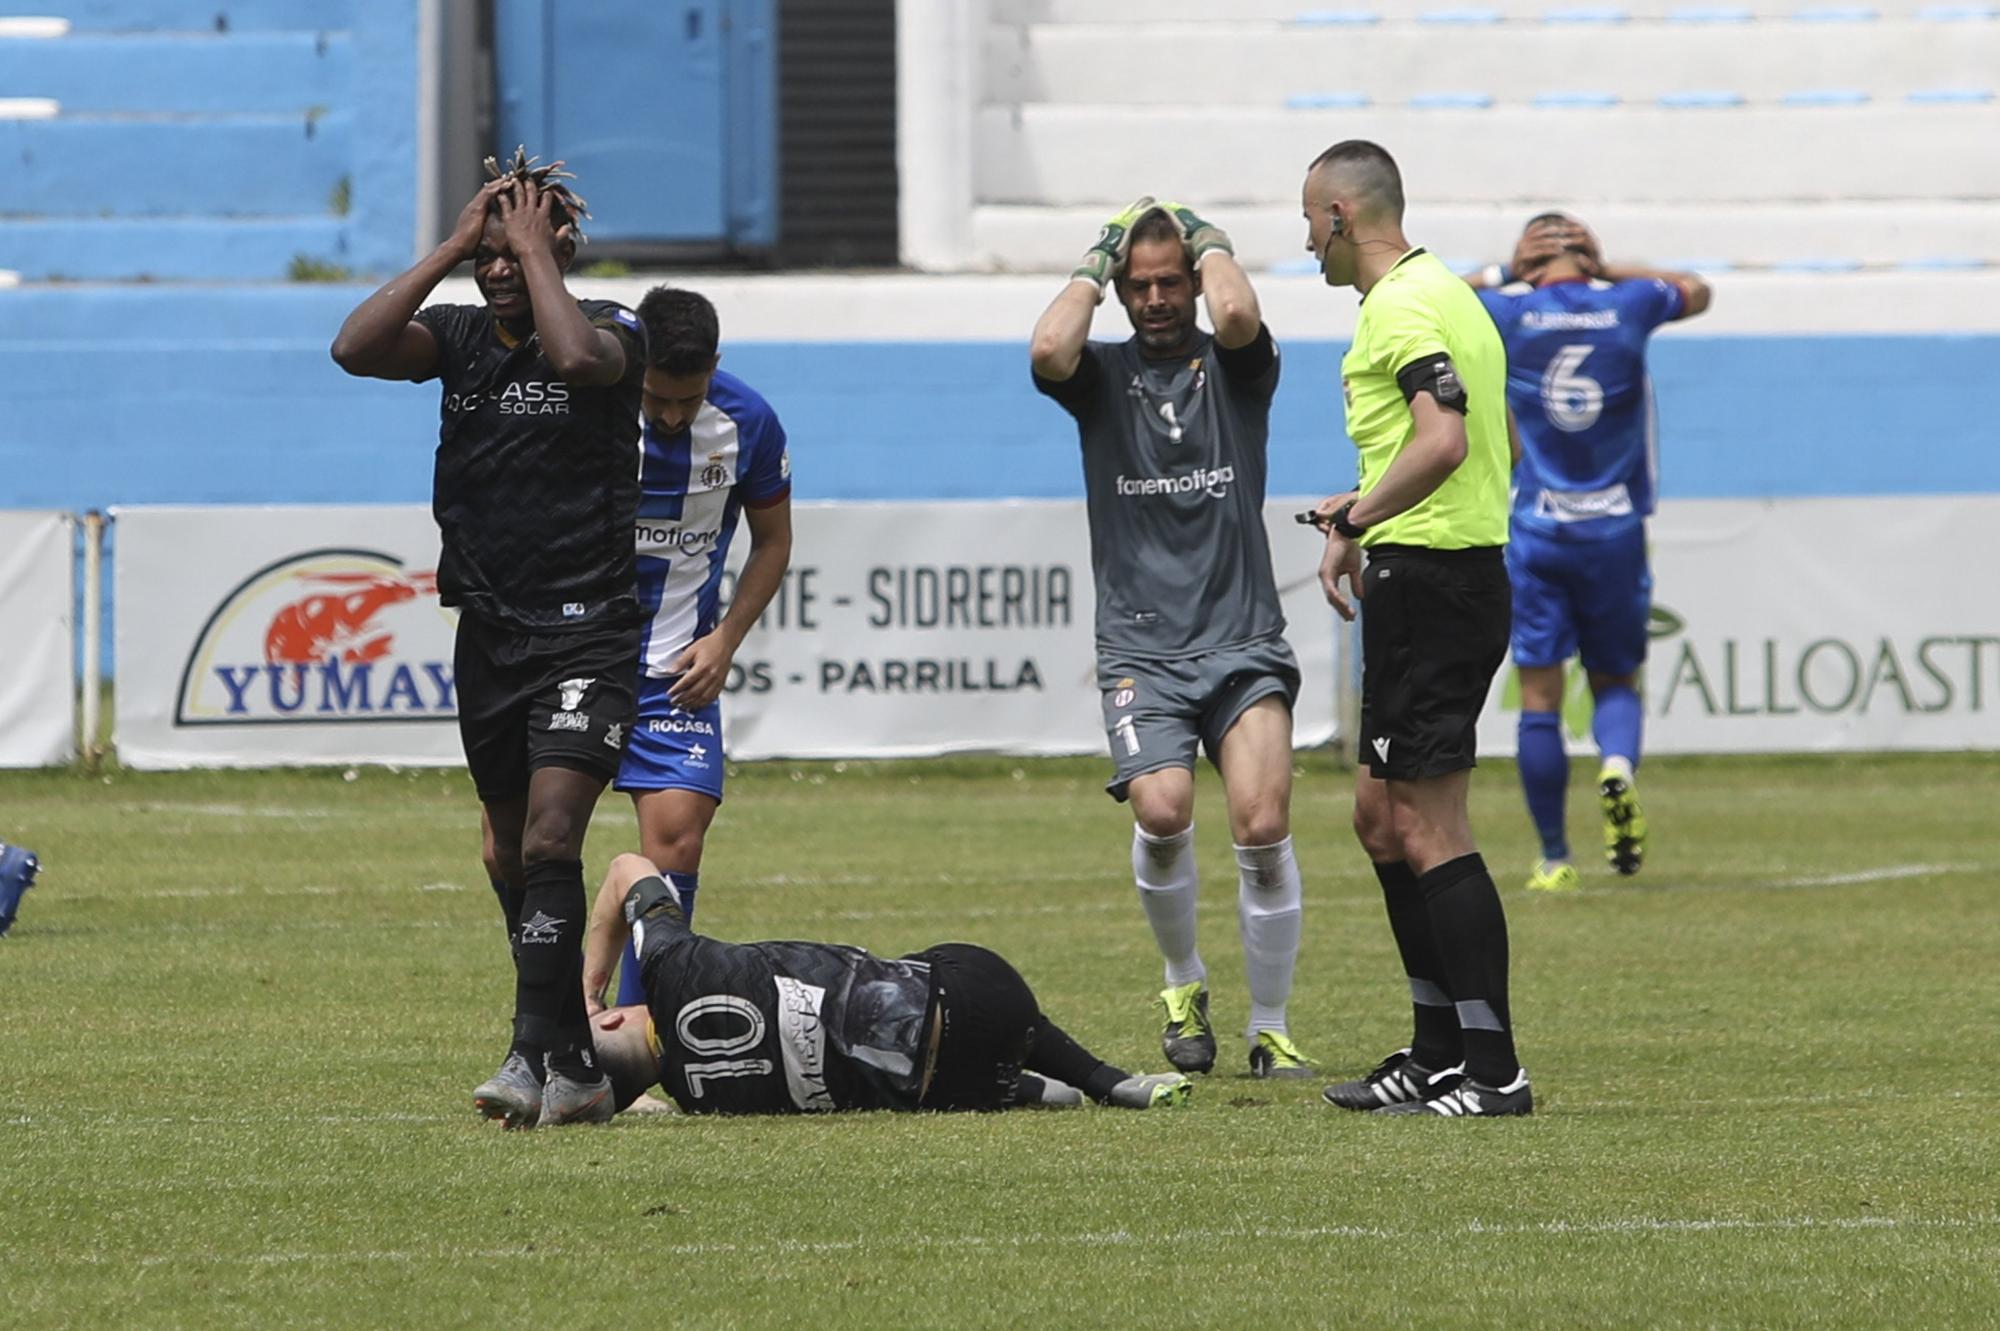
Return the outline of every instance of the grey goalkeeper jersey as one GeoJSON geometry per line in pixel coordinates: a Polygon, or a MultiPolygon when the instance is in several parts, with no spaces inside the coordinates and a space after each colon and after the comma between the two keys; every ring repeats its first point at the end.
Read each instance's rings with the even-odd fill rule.
{"type": "Polygon", "coordinates": [[[1280,375],[1277,351],[1267,328],[1250,345],[1230,351],[1202,332],[1189,354],[1166,361],[1144,357],[1137,341],[1086,344],[1076,375],[1060,383],[1035,376],[1036,389],[1059,402],[1077,421],[1081,444],[1097,599],[1096,636],[1100,656],[1157,659],[1191,656],[1282,633],[1285,627],[1263,522],[1270,404],[1280,375]]]}

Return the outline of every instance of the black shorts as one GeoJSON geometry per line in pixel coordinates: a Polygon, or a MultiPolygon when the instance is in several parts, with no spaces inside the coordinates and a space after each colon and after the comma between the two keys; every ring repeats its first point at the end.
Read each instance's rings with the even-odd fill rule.
{"type": "Polygon", "coordinates": [[[920,1107],[943,1110],[993,1110],[1007,1107],[1014,1099],[1016,1084],[1043,1020],[1032,990],[1009,962],[984,947],[947,942],[904,959],[925,962],[931,967],[932,988],[941,1024],[934,1072],[920,1107]]]}
{"type": "Polygon", "coordinates": [[[1363,679],[1359,753],[1377,779],[1412,780],[1441,776],[1476,766],[1476,723],[1508,647],[1511,616],[1510,585],[1501,546],[1451,551],[1392,545],[1370,549],[1363,579],[1362,615],[1363,679]]]}
{"type": "Polygon", "coordinates": [[[525,795],[531,772],[545,766],[568,768],[610,779],[617,773],[634,717],[641,626],[625,625],[550,632],[524,630],[487,620],[468,610],[460,616],[454,658],[459,725],[467,763],[482,803],[502,803],[525,795]]]}

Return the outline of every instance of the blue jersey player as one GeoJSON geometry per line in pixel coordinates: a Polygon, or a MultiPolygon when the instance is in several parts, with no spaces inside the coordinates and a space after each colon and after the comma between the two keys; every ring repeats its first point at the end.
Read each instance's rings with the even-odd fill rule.
{"type": "MultiPolygon", "coordinates": [[[[637,715],[614,786],[634,797],[644,858],[673,875],[690,908],[706,834],[723,794],[720,698],[737,650],[782,583],[791,552],[790,475],[786,434],[766,399],[740,379],[719,369],[719,324],[712,304],[696,292],[662,286],[649,291],[637,308],[650,348],[642,388],[641,492],[636,531],[638,597],[644,614],[637,715]],[[747,516],[751,546],[725,613],[721,613],[722,569],[740,514],[747,516]]],[[[638,967],[628,957],[620,976],[621,997],[638,1002],[638,967]]]]}
{"type": "Polygon", "coordinates": [[[1607,860],[1623,875],[1639,871],[1647,830],[1634,787],[1644,718],[1636,679],[1646,654],[1651,591],[1644,520],[1654,509],[1657,475],[1655,415],[1644,350],[1654,328],[1707,310],[1711,290],[1694,274],[1606,265],[1588,228],[1565,214],[1549,213],[1530,220],[1520,239],[1506,284],[1492,287],[1492,270],[1472,279],[1502,335],[1508,357],[1508,399],[1518,423],[1523,452],[1516,470],[1507,559],[1513,594],[1512,654],[1520,675],[1519,767],[1528,806],[1542,842],[1542,858],[1527,881],[1530,888],[1562,891],[1579,885],[1564,831],[1568,760],[1560,719],[1564,664],[1579,654],[1595,701],[1593,728],[1602,763],[1599,780],[1607,860]]]}

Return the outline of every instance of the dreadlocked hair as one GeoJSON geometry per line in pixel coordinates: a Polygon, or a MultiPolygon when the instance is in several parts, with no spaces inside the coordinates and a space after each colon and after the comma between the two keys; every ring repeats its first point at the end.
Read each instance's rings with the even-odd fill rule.
{"type": "Polygon", "coordinates": [[[495,156],[484,158],[484,168],[491,180],[506,179],[533,183],[541,190],[552,196],[551,223],[558,229],[566,225],[571,227],[574,238],[579,244],[588,242],[580,223],[590,215],[585,199],[562,181],[577,179],[573,173],[564,170],[565,163],[561,159],[544,166],[534,165],[540,158],[527,155],[524,145],[519,145],[504,169],[495,156]]]}

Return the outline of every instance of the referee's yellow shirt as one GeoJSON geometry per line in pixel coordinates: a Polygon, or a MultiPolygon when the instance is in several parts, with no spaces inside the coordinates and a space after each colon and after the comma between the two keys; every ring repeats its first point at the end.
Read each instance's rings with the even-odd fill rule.
{"type": "Polygon", "coordinates": [[[1413,416],[1398,381],[1398,373],[1410,364],[1440,353],[1450,356],[1466,393],[1467,457],[1437,490],[1407,511],[1368,528],[1361,539],[1363,547],[1389,543],[1447,549],[1504,545],[1507,540],[1511,459],[1506,420],[1504,347],[1492,320],[1470,286],[1421,247],[1408,252],[1365,296],[1352,345],[1341,362],[1347,429],[1360,454],[1360,494],[1369,493],[1413,436],[1413,416]]]}

